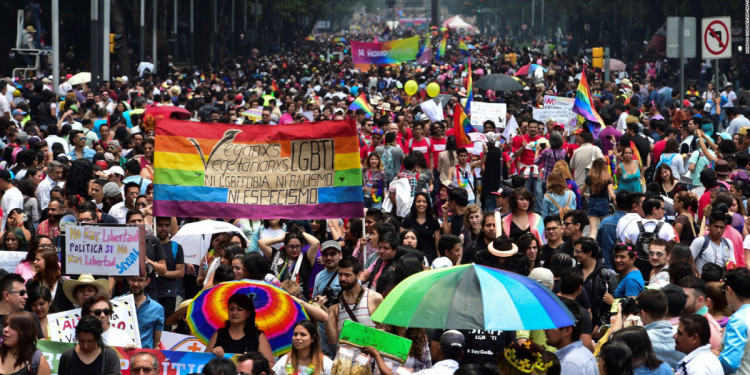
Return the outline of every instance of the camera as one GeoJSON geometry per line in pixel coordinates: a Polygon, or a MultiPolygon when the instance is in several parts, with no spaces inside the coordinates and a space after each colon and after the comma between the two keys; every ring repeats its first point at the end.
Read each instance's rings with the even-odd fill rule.
{"type": "Polygon", "coordinates": [[[324,305],[327,308],[339,303],[340,301],[338,297],[330,286],[329,286],[324,289],[322,293],[326,298],[327,299],[324,305]]]}

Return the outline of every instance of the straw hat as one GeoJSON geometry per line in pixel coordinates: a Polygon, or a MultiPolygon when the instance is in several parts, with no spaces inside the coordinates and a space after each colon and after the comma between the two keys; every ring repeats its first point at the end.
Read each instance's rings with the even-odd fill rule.
{"type": "Polygon", "coordinates": [[[170,326],[178,324],[181,317],[186,315],[188,306],[192,303],[193,299],[188,299],[182,301],[179,305],[177,310],[165,319],[165,325],[170,326]]]}
{"type": "Polygon", "coordinates": [[[63,291],[66,297],[73,303],[77,305],[78,304],[72,292],[78,287],[80,286],[91,285],[97,288],[97,294],[109,294],[109,283],[107,279],[94,279],[93,274],[81,274],[77,280],[67,280],[63,282],[63,291]]]}

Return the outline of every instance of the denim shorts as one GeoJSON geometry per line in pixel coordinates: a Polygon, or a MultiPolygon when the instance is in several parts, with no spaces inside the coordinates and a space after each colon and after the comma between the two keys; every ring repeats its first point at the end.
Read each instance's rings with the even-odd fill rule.
{"type": "Polygon", "coordinates": [[[609,216],[609,199],[602,197],[589,197],[588,200],[588,205],[587,212],[588,216],[593,217],[604,217],[609,216]]]}

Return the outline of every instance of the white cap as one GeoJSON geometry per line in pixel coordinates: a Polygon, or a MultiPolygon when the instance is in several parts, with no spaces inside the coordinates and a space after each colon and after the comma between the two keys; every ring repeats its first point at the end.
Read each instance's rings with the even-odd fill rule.
{"type": "Polygon", "coordinates": [[[114,166],[103,172],[108,176],[114,173],[115,174],[120,174],[118,175],[124,176],[124,170],[119,166],[114,166]]]}

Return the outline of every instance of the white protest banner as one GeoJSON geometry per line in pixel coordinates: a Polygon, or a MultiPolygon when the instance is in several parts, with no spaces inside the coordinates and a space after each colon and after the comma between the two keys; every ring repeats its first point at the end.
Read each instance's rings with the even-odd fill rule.
{"type": "Polygon", "coordinates": [[[432,100],[428,100],[421,103],[420,106],[422,110],[432,122],[440,121],[444,120],[443,112],[441,108],[432,100]]]}
{"type": "Polygon", "coordinates": [[[565,109],[572,110],[575,102],[575,98],[560,97],[556,96],[545,95],[544,98],[543,108],[558,109],[565,109]]]}
{"type": "MultiPolygon", "coordinates": [[[[140,334],[137,319],[137,311],[133,296],[131,294],[115,298],[110,300],[114,311],[110,319],[111,326],[123,330],[129,335],[133,337],[137,347],[141,348],[140,334]]],[[[76,342],[75,333],[75,328],[81,317],[81,310],[80,308],[47,315],[48,323],[48,333],[50,341],[67,342],[71,343],[76,342]]]]}
{"type": "Polygon", "coordinates": [[[188,352],[204,352],[206,347],[200,340],[193,336],[185,335],[167,331],[163,331],[160,339],[159,349],[166,350],[188,352]]]}
{"type": "Polygon", "coordinates": [[[113,225],[109,226],[99,225],[78,225],[67,228],[66,234],[66,245],[63,252],[65,265],[65,274],[87,274],[118,276],[136,276],[140,274],[140,270],[144,267],[145,253],[140,250],[145,249],[145,231],[143,225],[137,226],[113,225]]]}
{"type": "Polygon", "coordinates": [[[27,256],[27,252],[23,251],[0,251],[0,268],[9,272],[13,272],[16,268],[27,256]]]}
{"type": "Polygon", "coordinates": [[[518,124],[514,116],[511,116],[510,120],[509,121],[502,134],[503,139],[504,139],[509,142],[516,133],[516,131],[518,128],[518,124]]]}
{"type": "Polygon", "coordinates": [[[545,108],[539,109],[537,108],[533,108],[533,118],[545,124],[548,119],[552,119],[556,122],[566,124],[570,122],[570,120],[576,117],[575,113],[567,109],[563,108],[545,108]]]}
{"type": "Polygon", "coordinates": [[[487,138],[485,134],[473,132],[468,134],[469,139],[474,142],[482,142],[486,143],[487,142],[487,138]]]}
{"type": "Polygon", "coordinates": [[[505,128],[507,107],[505,103],[486,103],[473,101],[471,104],[471,125],[475,127],[479,132],[483,132],[483,123],[488,120],[494,121],[496,128],[505,128]]]}

